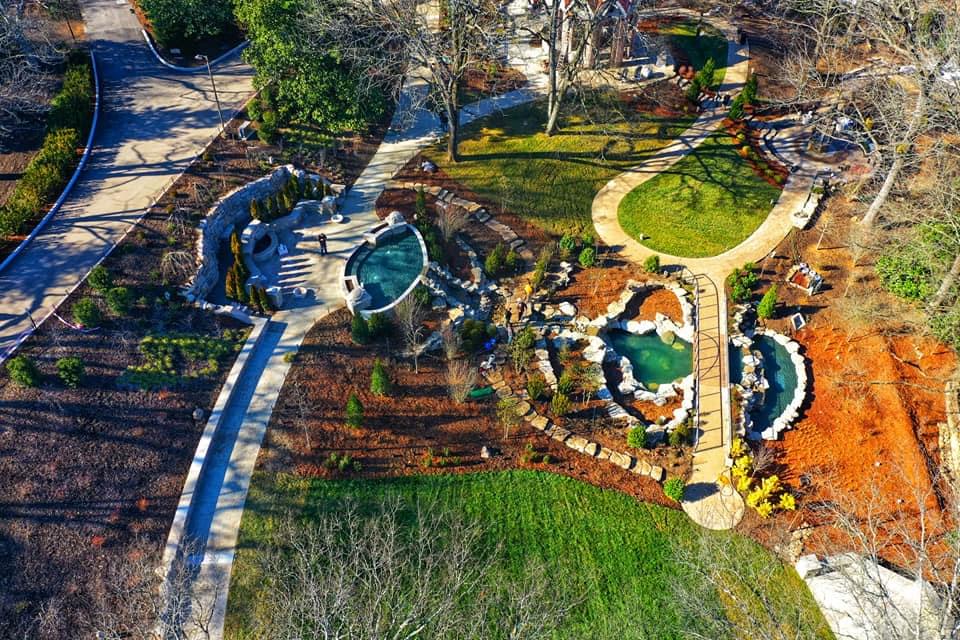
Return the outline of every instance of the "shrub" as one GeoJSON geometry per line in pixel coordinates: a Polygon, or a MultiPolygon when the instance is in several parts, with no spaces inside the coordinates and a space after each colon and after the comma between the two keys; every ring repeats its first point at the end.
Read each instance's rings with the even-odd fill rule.
{"type": "Polygon", "coordinates": [[[751,105],[756,103],[758,92],[758,78],[756,74],[751,73],[745,83],[741,94],[743,97],[743,103],[751,105]]]}
{"type": "Polygon", "coordinates": [[[562,373],[557,382],[557,391],[562,394],[569,395],[573,391],[575,383],[575,376],[571,371],[567,370],[562,373]]]}
{"type": "Polygon", "coordinates": [[[680,477],[675,477],[665,481],[663,488],[664,494],[669,498],[677,502],[682,501],[685,483],[680,477]]]}
{"type": "Polygon", "coordinates": [[[370,391],[376,395],[381,396],[387,396],[390,392],[391,382],[386,368],[381,360],[377,358],[374,363],[370,380],[370,391]]]}
{"type": "Polygon", "coordinates": [[[553,397],[551,400],[551,411],[557,416],[563,416],[569,413],[572,408],[572,404],[568,396],[562,393],[558,392],[553,397]]]}
{"type": "Polygon", "coordinates": [[[517,373],[523,370],[534,354],[534,345],[536,341],[536,335],[531,327],[526,326],[515,335],[509,348],[512,362],[517,373]]]}
{"type": "Polygon", "coordinates": [[[910,300],[922,300],[933,293],[933,289],[930,283],[931,271],[929,263],[918,253],[912,253],[904,250],[894,253],[889,253],[882,255],[877,259],[875,268],[880,279],[881,285],[896,296],[910,300]]]}
{"type": "Polygon", "coordinates": [[[731,290],[731,296],[734,301],[738,303],[746,302],[751,297],[753,289],[760,279],[756,273],[756,266],[752,263],[747,263],[741,268],[737,268],[728,276],[727,283],[731,290]]]}
{"type": "Polygon", "coordinates": [[[233,3],[226,0],[140,0],[139,4],[149,19],[154,37],[164,46],[175,46],[199,41],[205,38],[219,35],[233,20],[233,3]]]}
{"type": "Polygon", "coordinates": [[[705,62],[702,68],[696,75],[696,77],[702,87],[708,89],[712,88],[715,84],[716,64],[713,58],[708,58],[705,62]]]}
{"type": "Polygon", "coordinates": [[[669,433],[668,439],[669,446],[678,447],[682,446],[688,442],[690,432],[689,428],[685,423],[677,426],[674,430],[669,433]]]}
{"type": "Polygon", "coordinates": [[[56,365],[58,375],[61,380],[67,387],[74,388],[78,387],[82,380],[85,369],[82,360],[78,357],[65,357],[57,360],[56,365]]]}
{"type": "Polygon", "coordinates": [[[12,381],[16,384],[23,387],[35,387],[39,386],[41,378],[40,374],[33,360],[27,356],[22,355],[11,358],[6,364],[6,370],[12,381]]]}
{"type": "Polygon", "coordinates": [[[427,212],[426,203],[426,197],[424,189],[422,187],[417,190],[414,206],[415,219],[418,220],[424,218],[427,212]]]}
{"type": "Polygon", "coordinates": [[[262,115],[261,123],[257,131],[259,137],[265,144],[272,144],[276,136],[277,116],[275,111],[265,111],[262,115]]]}
{"type": "Polygon", "coordinates": [[[72,308],[72,316],[75,322],[86,328],[94,328],[99,326],[102,320],[100,310],[95,301],[89,297],[85,297],[76,302],[72,308]]]}
{"type": "Polygon", "coordinates": [[[595,265],[597,255],[595,248],[589,246],[586,247],[580,252],[578,260],[580,264],[583,268],[589,268],[595,265]]]}
{"type": "Polygon", "coordinates": [[[382,313],[376,313],[371,315],[368,321],[368,325],[369,333],[371,338],[379,338],[387,336],[392,332],[393,327],[392,323],[387,315],[382,313]]]}
{"type": "Polygon", "coordinates": [[[490,278],[497,278],[503,273],[508,250],[505,244],[499,242],[485,259],[484,264],[484,269],[490,278]]]}
{"type": "Polygon", "coordinates": [[[577,240],[575,236],[568,234],[564,234],[558,243],[561,257],[565,259],[572,255],[577,246],[577,240]]]}
{"type": "Polygon", "coordinates": [[[515,251],[517,250],[511,248],[508,252],[504,260],[504,271],[509,274],[516,273],[520,266],[520,255],[515,251]]]}
{"type": "Polygon", "coordinates": [[[351,428],[358,429],[363,425],[364,417],[364,408],[358,397],[355,393],[351,393],[346,404],[346,422],[351,428]]]}
{"type": "Polygon", "coordinates": [[[732,101],[729,112],[729,118],[734,121],[741,121],[744,117],[744,109],[745,99],[742,92],[732,101]]]}
{"type": "Polygon", "coordinates": [[[772,285],[763,296],[757,308],[757,314],[760,319],[769,319],[773,317],[777,303],[778,290],[777,285],[772,285]]]}
{"type": "Polygon", "coordinates": [[[526,389],[530,400],[538,400],[542,398],[546,391],[546,382],[544,376],[539,374],[528,377],[526,384],[526,389]]]}
{"type": "Polygon", "coordinates": [[[659,255],[655,254],[649,256],[644,260],[643,264],[643,268],[645,272],[653,274],[660,272],[660,259],[659,255]]]}
{"type": "Polygon", "coordinates": [[[639,449],[644,449],[647,445],[647,434],[645,426],[635,426],[628,431],[627,436],[627,444],[630,448],[639,449]]]}
{"type": "Polygon", "coordinates": [[[353,317],[351,325],[351,336],[353,341],[357,344],[364,345],[369,343],[370,339],[370,332],[368,323],[361,313],[356,313],[353,317]]]}
{"type": "Polygon", "coordinates": [[[113,278],[109,271],[102,265],[98,265],[90,271],[87,280],[91,287],[96,291],[101,293],[105,292],[113,287],[113,278]]]}
{"type": "Polygon", "coordinates": [[[132,306],[133,297],[129,289],[125,287],[115,287],[108,290],[106,294],[106,303],[111,312],[119,316],[124,316],[128,314],[132,306]]]}
{"type": "Polygon", "coordinates": [[[415,288],[412,294],[415,300],[422,306],[429,307],[432,303],[432,294],[428,288],[421,284],[415,288]]]}
{"type": "Polygon", "coordinates": [[[462,348],[469,353],[477,352],[481,349],[486,341],[492,338],[496,335],[496,326],[491,324],[489,325],[480,320],[470,319],[466,319],[460,327],[460,337],[462,348]]]}
{"type": "Polygon", "coordinates": [[[695,77],[688,86],[685,91],[685,96],[688,101],[695,104],[698,103],[700,93],[702,88],[701,88],[699,80],[695,77]]]}

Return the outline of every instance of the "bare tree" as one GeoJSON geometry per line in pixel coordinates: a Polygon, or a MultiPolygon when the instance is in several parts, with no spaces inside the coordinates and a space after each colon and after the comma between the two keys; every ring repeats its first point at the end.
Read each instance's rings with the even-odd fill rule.
{"type": "Polygon", "coordinates": [[[603,0],[597,3],[586,0],[545,0],[548,19],[545,38],[548,56],[547,65],[548,82],[547,93],[547,120],[545,132],[549,136],[556,132],[561,108],[567,96],[578,87],[582,72],[596,64],[603,29],[607,28],[613,31],[610,55],[610,66],[620,66],[624,47],[629,46],[627,14],[623,11],[623,4],[615,0],[603,0]]]}
{"type": "MultiPolygon", "coordinates": [[[[844,597],[823,604],[836,617],[850,617],[867,635],[855,636],[896,640],[955,640],[960,637],[960,536],[956,536],[957,508],[956,481],[922,466],[914,469],[875,470],[874,475],[866,475],[855,490],[837,490],[829,472],[822,473],[821,481],[808,489],[819,498],[796,515],[813,524],[791,533],[783,522],[770,526],[765,534],[792,562],[804,553],[805,544],[818,552],[835,591],[844,597]],[[890,577],[910,584],[908,598],[894,592],[890,577]],[[903,486],[910,499],[894,499],[894,495],[903,495],[903,486]]],[[[745,563],[742,545],[752,543],[704,532],[695,543],[678,546],[678,557],[697,579],[676,580],[671,586],[689,617],[688,636],[694,638],[736,637],[763,640],[791,640],[820,637],[821,617],[796,597],[796,589],[785,589],[780,577],[786,569],[772,556],[766,561],[745,563]],[[730,611],[750,614],[729,616],[730,611]]]]}
{"type": "Polygon", "coordinates": [[[460,335],[453,325],[453,323],[448,321],[442,326],[441,333],[445,357],[449,361],[455,360],[461,351],[462,343],[460,335]]]}
{"type": "Polygon", "coordinates": [[[98,585],[90,593],[90,609],[92,613],[88,620],[88,637],[116,640],[127,638],[139,640],[201,640],[210,637],[213,604],[217,598],[217,588],[209,581],[198,576],[197,568],[192,561],[199,547],[188,542],[163,581],[158,574],[153,554],[147,551],[129,555],[124,561],[113,562],[106,566],[98,585]]]}
{"type": "Polygon", "coordinates": [[[400,106],[406,110],[426,105],[431,98],[440,106],[448,126],[448,157],[451,162],[458,159],[461,100],[460,92],[469,69],[503,44],[505,18],[494,3],[486,0],[439,0],[438,5],[411,0],[348,0],[332,3],[321,0],[313,0],[305,27],[313,37],[341,55],[343,59],[365,70],[369,80],[391,91],[399,88],[406,77],[408,86],[418,78],[429,82],[430,91],[409,91],[405,93],[410,102],[400,106]],[[431,12],[435,6],[439,6],[439,15],[431,12]]]}
{"type": "Polygon", "coordinates": [[[484,554],[480,546],[483,531],[478,524],[450,518],[433,505],[418,505],[414,514],[415,530],[411,532],[404,523],[411,521],[398,501],[385,500],[372,516],[363,517],[354,504],[305,526],[291,520],[285,525],[262,560],[263,592],[260,597],[272,606],[258,608],[251,635],[286,640],[313,637],[350,640],[462,638],[540,639],[552,637],[572,605],[562,597],[558,597],[542,573],[531,566],[519,580],[505,583],[490,570],[499,556],[499,549],[484,554]]]}
{"type": "Polygon", "coordinates": [[[30,9],[35,3],[24,0],[0,3],[0,148],[18,128],[29,118],[46,112],[49,108],[48,99],[54,78],[49,71],[63,59],[63,52],[54,39],[51,25],[41,12],[30,9]]]}
{"type": "Polygon", "coordinates": [[[927,134],[940,131],[956,131],[960,121],[955,102],[959,87],[944,74],[960,57],[960,8],[954,0],[949,8],[921,0],[867,0],[855,2],[840,0],[791,0],[782,3],[798,32],[796,57],[782,67],[796,90],[798,102],[825,100],[829,106],[820,112],[828,133],[839,120],[854,123],[863,148],[875,161],[878,188],[862,221],[866,227],[874,224],[887,200],[907,168],[919,161],[918,141],[927,134]],[[880,55],[877,64],[863,60],[866,51],[880,55]]]}
{"type": "Polygon", "coordinates": [[[413,294],[407,296],[395,306],[394,311],[401,334],[413,358],[415,372],[419,373],[418,364],[421,342],[424,330],[423,323],[426,314],[423,306],[413,294]]]}

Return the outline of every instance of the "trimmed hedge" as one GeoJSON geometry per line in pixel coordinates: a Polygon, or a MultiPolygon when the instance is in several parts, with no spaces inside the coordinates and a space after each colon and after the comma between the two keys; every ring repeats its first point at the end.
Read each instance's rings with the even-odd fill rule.
{"type": "Polygon", "coordinates": [[[40,216],[47,204],[58,197],[69,180],[78,160],[77,151],[89,129],[95,92],[89,61],[71,61],[66,71],[62,88],[52,101],[47,124],[47,134],[38,153],[26,167],[20,180],[6,203],[0,207],[0,237],[7,237],[21,232],[25,224],[40,216]]]}
{"type": "Polygon", "coordinates": [[[233,22],[233,3],[229,0],[140,0],[139,4],[150,21],[151,30],[154,37],[161,45],[174,47],[192,44],[208,37],[216,36],[224,32],[233,22]]]}

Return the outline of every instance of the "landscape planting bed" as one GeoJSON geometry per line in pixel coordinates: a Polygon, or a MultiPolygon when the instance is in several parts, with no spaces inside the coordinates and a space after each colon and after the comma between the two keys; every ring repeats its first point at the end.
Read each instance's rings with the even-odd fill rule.
{"type": "MultiPolygon", "coordinates": [[[[103,263],[119,285],[131,290],[134,307],[127,319],[106,312],[104,296],[83,283],[59,311],[70,322],[73,303],[86,296],[94,298],[108,319],[97,331],[80,332],[51,317],[17,352],[35,359],[45,378],[39,390],[16,387],[0,367],[0,559],[8,569],[0,575],[0,637],[16,637],[44,606],[56,607],[47,638],[72,637],[79,628],[86,634],[94,623],[94,609],[105,575],[128,566],[133,559],[159,559],[197,442],[234,356],[222,358],[214,374],[188,380],[184,386],[148,392],[117,383],[127,368],[145,363],[138,345],[148,335],[192,334],[215,337],[230,329],[235,345],[242,341],[247,329],[235,320],[215,316],[181,303],[176,291],[188,274],[165,273],[160,260],[170,251],[194,252],[195,224],[219,196],[264,174],[267,168],[248,155],[245,144],[222,138],[179,179],[103,263]],[[77,390],[68,389],[56,378],[55,361],[64,356],[78,356],[85,364],[87,378],[77,390]],[[198,408],[205,410],[199,422],[191,415],[198,408]]],[[[327,165],[339,179],[354,180],[370,154],[339,158],[327,165]]],[[[142,595],[155,594],[154,575],[148,575],[142,595]]],[[[107,608],[122,606],[108,598],[95,606],[107,608]]]]}

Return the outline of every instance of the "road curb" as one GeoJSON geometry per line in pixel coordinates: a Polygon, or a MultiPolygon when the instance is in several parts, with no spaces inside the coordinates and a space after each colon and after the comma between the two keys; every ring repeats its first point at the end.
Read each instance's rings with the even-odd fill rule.
{"type": "MultiPolygon", "coordinates": [[[[182,73],[197,73],[205,70],[205,65],[194,67],[185,67],[175,65],[169,62],[160,55],[148,33],[142,28],[141,33],[148,47],[158,62],[167,68],[182,73]]],[[[245,40],[235,47],[208,63],[212,67],[216,65],[240,51],[249,45],[249,40],[245,40]]]]}
{"type": "Polygon", "coordinates": [[[70,179],[59,197],[49,211],[45,214],[26,238],[17,246],[15,250],[0,263],[0,273],[21,254],[26,247],[42,230],[59,210],[79,178],[80,173],[84,170],[91,154],[98,121],[100,102],[100,85],[98,71],[94,54],[92,50],[90,52],[91,66],[94,80],[95,100],[92,119],[86,145],[82,156],[70,179]]]}

